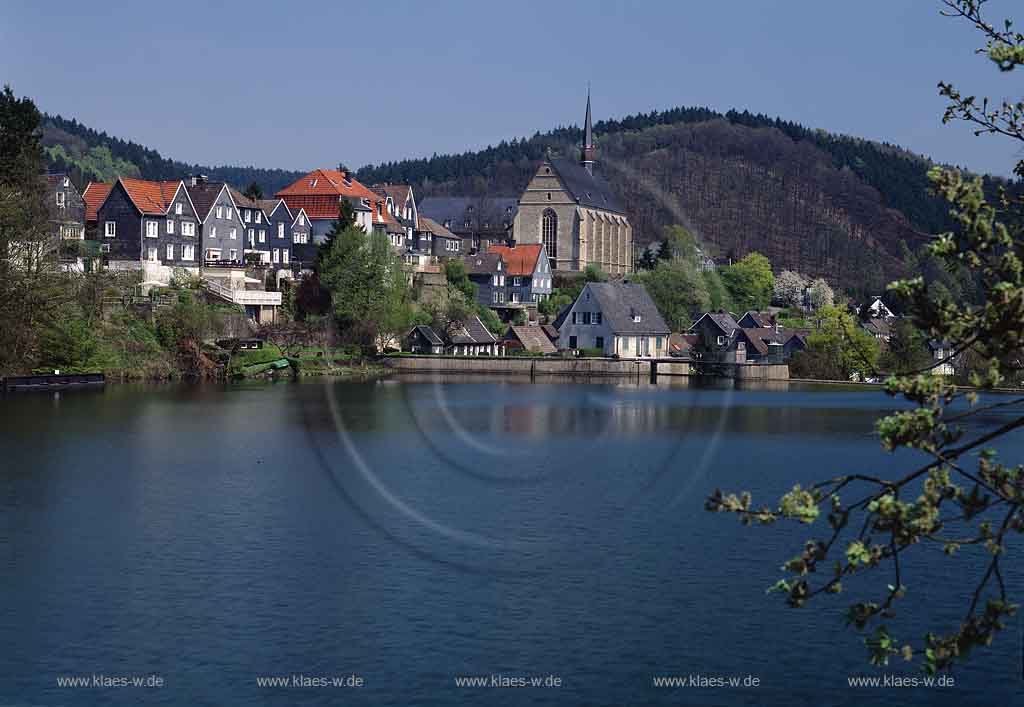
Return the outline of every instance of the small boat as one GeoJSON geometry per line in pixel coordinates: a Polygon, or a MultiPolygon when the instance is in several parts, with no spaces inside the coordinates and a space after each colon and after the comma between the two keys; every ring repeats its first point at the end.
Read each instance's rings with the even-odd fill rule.
{"type": "Polygon", "coordinates": [[[0,379],[0,390],[7,392],[57,391],[85,388],[96,388],[105,386],[105,375],[101,373],[63,374],[56,373],[24,376],[10,376],[0,379]]]}

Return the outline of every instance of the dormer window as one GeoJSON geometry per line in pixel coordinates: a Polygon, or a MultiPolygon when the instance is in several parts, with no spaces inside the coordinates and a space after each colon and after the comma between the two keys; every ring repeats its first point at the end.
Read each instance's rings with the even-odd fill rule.
{"type": "Polygon", "coordinates": [[[309,186],[314,189],[317,185],[318,180],[315,178],[311,180],[310,179],[309,186]]]}

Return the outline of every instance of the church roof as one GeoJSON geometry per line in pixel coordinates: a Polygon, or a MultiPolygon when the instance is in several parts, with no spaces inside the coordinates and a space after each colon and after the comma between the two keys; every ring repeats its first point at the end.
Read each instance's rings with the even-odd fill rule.
{"type": "Polygon", "coordinates": [[[577,162],[566,159],[552,159],[550,163],[569,193],[581,206],[624,214],[625,210],[607,182],[598,174],[591,174],[587,169],[577,162]]]}

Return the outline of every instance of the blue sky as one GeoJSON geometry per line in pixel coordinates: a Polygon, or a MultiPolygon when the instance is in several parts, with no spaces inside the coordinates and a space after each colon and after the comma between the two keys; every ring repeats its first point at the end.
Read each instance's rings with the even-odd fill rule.
{"type": "MultiPolygon", "coordinates": [[[[939,0],[663,2],[534,2],[445,2],[247,1],[103,2],[4,0],[0,33],[0,81],[9,82],[17,94],[32,96],[43,111],[58,113],[189,162],[303,169],[345,163],[350,166],[475,148],[559,125],[581,122],[587,81],[592,84],[595,119],[684,105],[748,109],[834,131],[897,143],[940,160],[1005,175],[1020,156],[1017,147],[999,138],[974,138],[965,126],[942,126],[936,82],[950,79],[976,95],[1020,99],[1022,74],[1001,75],[973,53],[981,38],[963,23],[939,17],[939,0]]],[[[1016,9],[1010,0],[995,0],[986,7],[994,20],[1016,9]]]]}

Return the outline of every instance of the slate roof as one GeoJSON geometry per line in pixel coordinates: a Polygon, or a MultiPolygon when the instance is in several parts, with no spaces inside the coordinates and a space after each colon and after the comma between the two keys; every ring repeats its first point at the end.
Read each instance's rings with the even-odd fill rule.
{"type": "Polygon", "coordinates": [[[224,186],[224,182],[211,182],[207,181],[192,185],[188,182],[185,183],[185,187],[200,219],[205,220],[224,186]]]}
{"type": "Polygon", "coordinates": [[[279,206],[283,206],[286,210],[288,216],[290,220],[292,217],[290,210],[282,199],[276,198],[264,199],[257,200],[257,202],[267,216],[271,216],[278,207],[279,206]]]}
{"type": "Polygon", "coordinates": [[[487,252],[464,257],[465,268],[468,274],[490,274],[499,272],[499,265],[502,261],[502,256],[498,253],[487,252]]]}
{"type": "Polygon", "coordinates": [[[768,328],[773,326],[774,322],[774,316],[767,312],[748,311],[736,321],[740,322],[749,317],[751,321],[755,324],[757,328],[768,328]]]}
{"type": "Polygon", "coordinates": [[[654,334],[667,335],[671,332],[643,285],[638,283],[617,282],[606,282],[602,283],[587,283],[577,302],[589,291],[599,304],[605,322],[614,334],[654,334]],[[640,321],[634,321],[634,315],[640,315],[640,321]]]}
{"type": "Polygon", "coordinates": [[[563,307],[556,316],[551,325],[555,328],[556,332],[560,331],[561,328],[572,309],[573,305],[570,304],[563,307]]]}
{"type": "Polygon", "coordinates": [[[434,220],[424,216],[420,216],[416,230],[420,232],[428,232],[433,235],[450,239],[459,239],[459,237],[434,220]]]}
{"type": "Polygon", "coordinates": [[[416,206],[420,217],[426,216],[442,224],[450,222],[453,229],[458,230],[464,228],[464,221],[470,220],[473,228],[481,227],[486,220],[488,229],[503,228],[505,223],[511,224],[518,210],[518,197],[427,197],[416,206]],[[467,212],[470,206],[474,208],[472,212],[467,212]],[[480,208],[485,209],[481,218],[480,208]]]}
{"type": "Polygon", "coordinates": [[[412,331],[417,332],[432,345],[443,345],[443,341],[433,328],[427,325],[419,325],[414,327],[412,331]]]}
{"type": "Polygon", "coordinates": [[[576,161],[565,159],[552,159],[550,163],[565,187],[576,201],[583,206],[610,211],[624,215],[625,211],[621,203],[607,182],[598,174],[592,174],[576,161]]]}
{"type": "Polygon", "coordinates": [[[685,353],[695,348],[699,340],[699,336],[694,334],[690,334],[672,333],[669,338],[669,349],[670,353],[685,353]]]}
{"type": "Polygon", "coordinates": [[[721,330],[727,335],[731,335],[732,333],[740,328],[737,322],[729,313],[723,312],[707,312],[696,321],[691,329],[695,327],[702,320],[706,317],[710,319],[721,330]]]}
{"type": "Polygon", "coordinates": [[[536,269],[543,248],[543,244],[517,244],[516,246],[492,245],[488,248],[488,253],[497,253],[501,255],[507,267],[507,274],[517,276],[532,276],[536,269]]]}
{"type": "Polygon", "coordinates": [[[890,336],[891,332],[891,326],[889,320],[882,318],[872,318],[863,323],[863,328],[875,336],[890,336]]]}
{"type": "Polygon", "coordinates": [[[505,336],[505,340],[518,340],[526,351],[548,354],[556,353],[557,350],[549,337],[540,326],[527,326],[510,326],[505,336]]]}
{"type": "Polygon", "coordinates": [[[248,197],[243,194],[233,187],[229,186],[229,190],[237,206],[246,208],[263,210],[260,201],[248,197]]]}
{"type": "Polygon", "coordinates": [[[474,316],[466,321],[462,329],[451,336],[451,343],[456,344],[489,344],[493,343],[497,340],[495,336],[489,332],[478,316],[474,316]]]}
{"type": "Polygon", "coordinates": [[[552,344],[556,344],[559,337],[559,333],[557,327],[553,324],[545,324],[540,326],[544,332],[552,343],[552,344]]]}
{"type": "Polygon", "coordinates": [[[411,190],[410,185],[394,184],[380,184],[373,185],[372,189],[377,192],[391,197],[396,206],[404,205],[411,190]]]}
{"type": "Polygon", "coordinates": [[[90,182],[82,194],[82,197],[86,207],[85,217],[87,221],[96,221],[98,209],[106,199],[113,187],[113,183],[101,182],[90,182]]]}

